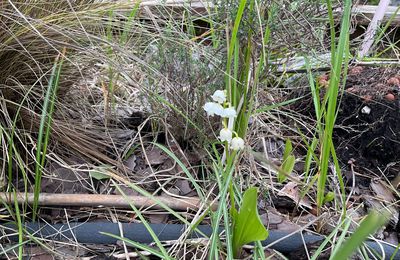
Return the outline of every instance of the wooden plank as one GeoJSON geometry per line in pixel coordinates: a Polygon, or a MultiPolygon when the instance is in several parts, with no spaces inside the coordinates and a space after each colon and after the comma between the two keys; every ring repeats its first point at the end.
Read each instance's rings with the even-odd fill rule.
{"type": "MultiPolygon", "coordinates": [[[[168,16],[168,14],[163,14],[163,11],[171,12],[174,13],[174,18],[176,15],[180,16],[184,10],[190,11],[193,15],[198,16],[207,15],[214,6],[212,2],[208,0],[141,0],[140,4],[141,10],[145,9],[153,11],[157,14],[161,16],[168,16]]],[[[135,6],[138,0],[96,0],[95,3],[115,3],[117,2],[122,4],[125,6],[135,6]]]]}
{"type": "MultiPolygon", "coordinates": [[[[214,4],[208,0],[142,0],[140,4],[141,7],[148,7],[157,14],[162,16],[162,11],[163,9],[171,11],[176,15],[180,16],[179,15],[183,10],[187,10],[191,11],[193,15],[197,15],[199,16],[208,14],[208,12],[214,8],[214,4]]],[[[363,25],[368,25],[371,21],[376,11],[377,7],[376,5],[355,5],[352,10],[352,15],[356,20],[358,24],[363,25]]],[[[396,6],[389,6],[385,15],[382,22],[384,24],[389,21],[390,17],[396,13],[396,10],[400,7],[396,6]]],[[[400,11],[395,16],[392,22],[392,26],[400,26],[400,11]]],[[[124,3],[134,5],[137,0],[128,0],[126,1],[117,1],[124,3]]],[[[335,13],[336,13],[338,19],[341,17],[342,9],[338,8],[335,13]]],[[[116,1],[104,0],[98,0],[95,2],[102,3],[107,3],[114,2],[116,1]]]]}
{"type": "MultiPolygon", "coordinates": [[[[378,6],[372,5],[358,5],[353,7],[352,12],[353,18],[354,16],[358,24],[364,25],[368,25],[371,21],[376,11],[378,6]]],[[[382,21],[382,25],[385,25],[396,12],[399,7],[397,6],[389,6],[386,12],[382,21]]],[[[392,26],[400,26],[400,12],[397,12],[397,13],[391,23],[392,26]]]]}

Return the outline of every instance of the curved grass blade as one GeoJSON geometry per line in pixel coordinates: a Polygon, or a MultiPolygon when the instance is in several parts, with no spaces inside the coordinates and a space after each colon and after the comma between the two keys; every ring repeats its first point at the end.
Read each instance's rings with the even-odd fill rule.
{"type": "Polygon", "coordinates": [[[368,237],[368,236],[372,234],[382,226],[389,220],[388,216],[384,215],[381,213],[373,211],[365,218],[357,229],[344,244],[333,253],[331,260],[337,260],[348,259],[362,244],[368,237]]]}

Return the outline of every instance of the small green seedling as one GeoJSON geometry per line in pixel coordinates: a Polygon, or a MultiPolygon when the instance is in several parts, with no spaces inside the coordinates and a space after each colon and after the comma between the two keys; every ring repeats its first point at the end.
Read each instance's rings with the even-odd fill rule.
{"type": "Polygon", "coordinates": [[[257,193],[258,191],[256,187],[250,187],[245,191],[239,212],[233,207],[231,212],[233,220],[233,247],[234,257],[236,258],[239,256],[241,247],[246,244],[257,241],[264,240],[267,238],[269,233],[262,223],[257,210],[257,193]]]}
{"type": "Polygon", "coordinates": [[[329,202],[333,201],[335,197],[335,193],[330,191],[331,192],[328,192],[325,196],[323,204],[324,202],[324,204],[329,202]]]}
{"type": "Polygon", "coordinates": [[[287,178],[288,174],[289,176],[293,170],[295,162],[295,156],[291,154],[293,149],[292,146],[290,139],[287,139],[286,141],[284,154],[283,157],[283,162],[281,167],[282,171],[279,171],[278,174],[278,180],[280,183],[284,182],[287,178]]]}

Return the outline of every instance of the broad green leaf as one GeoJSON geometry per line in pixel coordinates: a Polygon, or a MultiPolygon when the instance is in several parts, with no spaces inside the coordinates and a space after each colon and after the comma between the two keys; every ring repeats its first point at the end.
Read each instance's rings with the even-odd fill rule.
{"type": "Polygon", "coordinates": [[[233,234],[233,248],[235,257],[237,257],[239,253],[242,246],[251,242],[262,240],[265,240],[268,236],[268,232],[262,223],[257,210],[257,194],[258,190],[254,187],[251,187],[245,191],[240,209],[238,213],[232,216],[234,221],[233,234]]]}
{"type": "Polygon", "coordinates": [[[348,259],[362,244],[369,236],[375,232],[388,221],[388,216],[378,212],[372,211],[361,223],[357,229],[345,243],[339,249],[334,251],[333,255],[330,260],[337,260],[348,259]]]}

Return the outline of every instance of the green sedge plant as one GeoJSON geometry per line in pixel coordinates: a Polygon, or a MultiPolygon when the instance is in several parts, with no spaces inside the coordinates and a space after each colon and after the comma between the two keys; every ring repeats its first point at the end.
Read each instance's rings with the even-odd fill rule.
{"type": "Polygon", "coordinates": [[[46,157],[48,144],[50,138],[52,121],[52,117],[54,110],[55,101],[57,96],[57,91],[59,86],[59,82],[66,49],[57,57],[54,63],[51,73],[47,90],[44,101],[40,123],[37,145],[36,149],[35,172],[34,192],[33,211],[32,220],[35,221],[37,216],[39,198],[40,194],[41,180],[43,168],[45,164],[46,157]]]}
{"type": "Polygon", "coordinates": [[[332,139],[334,127],[340,100],[340,86],[344,85],[346,81],[349,56],[349,35],[351,8],[351,0],[346,0],[344,3],[339,39],[337,41],[336,36],[332,5],[331,0],[326,0],[330,25],[331,49],[331,68],[329,76],[330,79],[324,96],[320,99],[320,92],[321,86],[315,85],[310,66],[306,58],[306,66],[309,73],[309,80],[317,120],[316,134],[311,143],[305,142],[308,149],[305,167],[306,176],[308,176],[313,158],[316,164],[318,172],[305,189],[306,192],[317,181],[317,193],[316,197],[318,213],[320,214],[323,205],[334,198],[333,193],[331,192],[326,193],[326,185],[328,177],[328,170],[331,157],[334,163],[335,169],[340,185],[342,195],[341,200],[343,208],[343,216],[345,216],[345,198],[344,185],[340,169],[332,139]],[[315,155],[315,151],[318,146],[320,150],[319,156],[315,155]]]}

